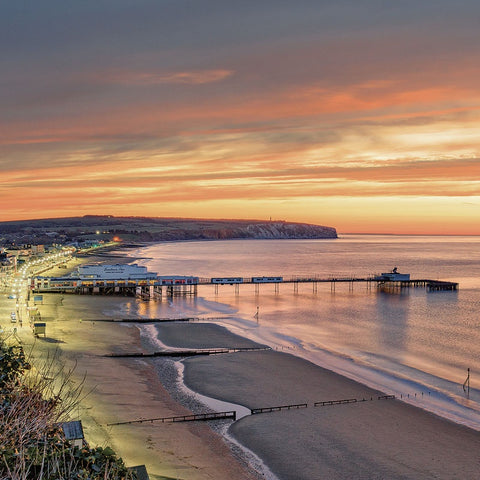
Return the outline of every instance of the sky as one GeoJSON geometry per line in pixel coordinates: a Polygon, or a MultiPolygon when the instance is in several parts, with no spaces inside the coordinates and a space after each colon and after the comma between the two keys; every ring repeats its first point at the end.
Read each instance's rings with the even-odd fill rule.
{"type": "Polygon", "coordinates": [[[480,2],[476,0],[295,0],[79,0],[0,0],[0,221],[99,214],[167,217],[269,219],[312,223],[334,227],[341,233],[480,234],[480,2]]]}

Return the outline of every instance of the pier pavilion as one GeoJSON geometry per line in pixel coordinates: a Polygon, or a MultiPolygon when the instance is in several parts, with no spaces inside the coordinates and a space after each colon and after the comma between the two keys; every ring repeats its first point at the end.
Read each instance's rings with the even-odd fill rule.
{"type": "Polygon", "coordinates": [[[81,265],[72,276],[54,277],[38,276],[33,278],[31,288],[34,293],[49,292],[108,295],[113,294],[129,296],[139,296],[151,298],[164,295],[170,296],[183,295],[197,295],[198,277],[186,276],[159,276],[153,272],[148,272],[146,267],[135,264],[126,265],[122,264],[109,265],[95,264],[93,265],[81,265]]]}

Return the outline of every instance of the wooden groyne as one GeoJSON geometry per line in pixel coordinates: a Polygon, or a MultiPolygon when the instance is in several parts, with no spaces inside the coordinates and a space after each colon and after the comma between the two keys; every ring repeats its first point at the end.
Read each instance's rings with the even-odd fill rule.
{"type": "Polygon", "coordinates": [[[110,318],[88,319],[87,321],[94,322],[127,323],[147,323],[190,322],[207,322],[223,320],[230,319],[231,317],[224,317],[188,317],[172,318],[168,317],[164,318],[110,318]]]}
{"type": "Polygon", "coordinates": [[[124,323],[151,323],[174,322],[186,322],[197,321],[200,319],[197,317],[184,317],[180,318],[123,318],[119,319],[111,318],[106,318],[90,320],[88,321],[97,322],[101,322],[124,323]]]}
{"type": "Polygon", "coordinates": [[[112,423],[107,424],[107,426],[112,426],[132,424],[140,423],[153,422],[171,423],[180,422],[203,421],[223,419],[231,419],[236,420],[236,411],[228,411],[226,412],[205,413],[199,414],[194,414],[179,416],[168,417],[164,417],[145,419],[112,423]]]}
{"type": "Polygon", "coordinates": [[[337,400],[314,402],[314,407],[322,406],[335,405],[351,403],[356,403],[359,401],[355,398],[351,399],[347,399],[337,400]]]}
{"type": "MultiPolygon", "coordinates": [[[[360,399],[352,398],[348,399],[335,400],[325,401],[314,402],[314,407],[318,407],[336,405],[355,403],[368,401],[368,399],[364,398],[360,399]]],[[[377,397],[377,400],[388,399],[395,399],[395,395],[383,395],[377,397]]],[[[370,397],[370,401],[373,400],[373,397],[370,397]]]]}
{"type": "MultiPolygon", "coordinates": [[[[257,408],[251,409],[251,415],[256,414],[267,413],[285,410],[297,409],[304,408],[308,408],[308,403],[303,403],[301,404],[295,404],[279,406],[257,408]]],[[[312,406],[317,407],[339,405],[357,403],[361,402],[372,401],[375,399],[371,396],[370,399],[363,398],[361,399],[352,398],[346,399],[332,400],[315,402],[312,406]]],[[[377,400],[388,399],[396,399],[395,395],[382,395],[377,397],[377,400]]]]}
{"type": "Polygon", "coordinates": [[[167,350],[148,353],[141,352],[127,353],[120,353],[101,355],[105,357],[118,358],[137,358],[160,357],[185,357],[207,355],[211,355],[226,354],[249,351],[260,351],[271,350],[271,347],[239,347],[237,348],[202,349],[178,350],[167,350]]]}
{"type": "MultiPolygon", "coordinates": [[[[150,418],[111,423],[106,426],[112,426],[158,422],[165,423],[187,422],[231,419],[236,422],[236,411],[227,411],[223,412],[213,412],[197,414],[190,414],[178,416],[150,418]]],[[[294,410],[308,408],[308,403],[302,403],[300,404],[295,404],[267,407],[257,408],[251,409],[251,415],[274,412],[289,410],[294,410]]],[[[368,399],[361,399],[352,398],[346,399],[315,402],[314,407],[333,405],[349,404],[368,401],[368,399]]],[[[396,399],[395,395],[383,395],[377,397],[378,400],[387,399],[396,399]]],[[[373,400],[372,396],[369,400],[373,400]]]]}
{"type": "Polygon", "coordinates": [[[299,404],[287,405],[271,407],[267,407],[251,409],[251,415],[256,414],[272,412],[276,411],[289,410],[294,409],[307,408],[309,404],[305,403],[302,403],[304,404],[299,404]]]}

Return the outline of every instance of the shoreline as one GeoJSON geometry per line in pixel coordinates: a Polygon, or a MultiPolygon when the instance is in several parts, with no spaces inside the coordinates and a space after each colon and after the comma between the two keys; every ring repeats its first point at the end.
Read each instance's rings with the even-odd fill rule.
{"type": "Polygon", "coordinates": [[[407,404],[455,424],[480,432],[480,419],[469,418],[468,414],[478,414],[477,409],[469,407],[456,396],[449,396],[446,392],[438,391],[412,379],[400,376],[393,376],[389,373],[384,374],[381,368],[376,369],[371,366],[366,366],[345,355],[338,354],[327,349],[308,350],[303,347],[301,341],[296,337],[281,337],[273,338],[271,331],[264,331],[262,336],[253,329],[244,330],[239,325],[246,321],[241,317],[231,317],[229,321],[221,320],[215,323],[226,328],[237,335],[243,336],[255,342],[268,345],[273,349],[296,356],[304,360],[371,389],[383,392],[389,395],[395,395],[398,399],[407,404]],[[402,384],[406,389],[399,388],[402,384]]]}
{"type": "MultiPolygon", "coordinates": [[[[374,389],[380,390],[397,396],[407,403],[460,425],[480,431],[480,417],[476,412],[475,408],[467,407],[462,398],[452,397],[449,391],[433,388],[414,379],[407,378],[400,374],[391,376],[392,372],[385,373],[381,367],[372,369],[370,365],[365,366],[358,362],[328,349],[313,351],[303,348],[302,343],[298,338],[288,337],[282,341],[280,337],[274,339],[271,331],[264,331],[262,335],[258,336],[256,330],[244,325],[250,322],[241,316],[231,316],[232,311],[224,318],[215,318],[214,322],[223,326],[239,335],[244,336],[258,343],[265,343],[273,347],[279,343],[291,345],[283,348],[293,349],[293,353],[301,358],[374,389]]],[[[215,299],[212,311],[212,299],[208,300],[199,295],[199,300],[212,317],[219,313],[224,315],[225,309],[216,306],[226,307],[227,310],[231,310],[232,305],[215,299]]],[[[133,263],[138,259],[145,258],[138,254],[144,247],[121,252],[133,263]],[[137,254],[128,257],[132,252],[137,254]]],[[[191,311],[191,315],[198,315],[198,312],[191,311]]]]}
{"type": "MultiPolygon", "coordinates": [[[[312,411],[285,412],[270,414],[279,418],[264,416],[266,415],[252,416],[238,421],[231,429],[234,434],[241,439],[242,443],[253,450],[260,451],[261,457],[265,459],[273,457],[273,462],[276,467],[277,471],[281,470],[282,478],[296,480],[307,478],[318,478],[318,475],[324,475],[324,478],[341,479],[365,478],[366,477],[356,477],[357,471],[363,471],[365,475],[374,471],[376,472],[381,471],[383,476],[370,476],[366,478],[389,478],[396,479],[415,478],[431,478],[434,474],[438,476],[434,478],[456,478],[453,476],[460,471],[466,472],[463,476],[468,479],[472,474],[474,466],[471,465],[471,461],[468,457],[462,456],[461,449],[459,450],[458,445],[455,445],[456,456],[447,455],[446,449],[447,445],[443,445],[442,449],[432,451],[430,448],[430,455],[434,457],[435,461],[430,460],[430,466],[425,466],[421,464],[417,464],[414,468],[416,472],[420,476],[414,476],[409,465],[419,460],[414,458],[415,449],[396,439],[398,450],[402,452],[397,454],[395,448],[388,449],[381,454],[387,456],[387,466],[383,465],[383,460],[376,457],[375,453],[379,447],[376,443],[371,442],[366,446],[368,453],[361,452],[355,448],[355,442],[359,443],[365,442],[364,436],[355,437],[355,441],[352,438],[352,433],[346,427],[346,425],[351,426],[355,425],[370,435],[376,434],[383,439],[385,443],[392,442],[389,433],[394,432],[402,438],[405,439],[406,435],[418,448],[423,448],[427,452],[429,451],[419,437],[415,434],[411,419],[415,419],[416,424],[423,427],[426,431],[435,432],[434,438],[438,438],[442,439],[447,434],[453,438],[457,438],[460,440],[456,444],[463,444],[466,451],[479,447],[478,443],[475,443],[472,439],[463,429],[472,430],[469,428],[449,421],[436,416],[421,409],[422,414],[418,416],[419,407],[409,407],[415,410],[405,410],[404,408],[396,409],[398,408],[392,409],[398,417],[405,424],[401,426],[387,422],[388,417],[391,413],[384,403],[380,411],[384,414],[379,416],[379,412],[375,411],[376,407],[369,405],[362,404],[360,407],[363,415],[367,412],[370,418],[376,419],[375,429],[371,429],[371,423],[355,417],[346,415],[343,411],[338,414],[337,421],[343,422],[341,426],[334,425],[326,419],[322,418],[322,423],[314,423],[319,422],[318,418],[312,416],[312,411]],[[311,442],[307,442],[307,448],[312,449],[316,456],[323,459],[325,463],[330,465],[330,469],[328,471],[324,470],[318,470],[318,465],[312,465],[308,458],[303,459],[307,469],[304,474],[310,476],[300,477],[296,476],[291,472],[282,470],[286,466],[278,466],[278,462],[281,462],[282,458],[287,458],[294,451],[298,450],[298,455],[301,455],[301,450],[306,448],[304,443],[300,442],[303,445],[295,445],[283,446],[283,453],[272,453],[272,449],[275,450],[285,438],[289,440],[294,432],[289,425],[289,416],[296,419],[297,425],[301,425],[305,432],[313,425],[317,427],[314,432],[310,430],[311,435],[315,436],[319,430],[327,433],[322,433],[330,443],[329,445],[322,444],[326,450],[320,452],[316,450],[317,446],[311,442]],[[343,477],[341,476],[341,471],[344,466],[334,462],[331,457],[332,453],[330,448],[332,443],[335,445],[341,445],[344,450],[340,449],[342,458],[346,458],[347,454],[353,458],[356,466],[356,470],[351,470],[347,476],[343,477]],[[391,462],[391,456],[396,456],[401,457],[408,468],[404,465],[405,470],[397,471],[398,467],[397,462],[391,462]],[[451,469],[446,465],[445,458],[449,458],[450,463],[458,469],[455,474],[452,467],[451,469]],[[438,420],[452,424],[453,428],[446,427],[444,423],[440,424],[439,425],[438,420]],[[442,468],[438,468],[434,465],[442,463],[442,468]],[[381,469],[378,465],[379,460],[381,464],[382,462],[381,469]],[[457,458],[463,458],[460,463],[457,458]],[[424,472],[426,467],[429,471],[424,472]],[[259,438],[263,439],[260,442],[259,438]],[[325,454],[325,451],[330,453],[325,454]],[[284,432],[288,432],[285,435],[284,432]]],[[[120,369],[123,375],[116,375],[108,376],[100,375],[98,371],[94,373],[97,375],[97,379],[101,379],[101,381],[110,384],[106,386],[104,384],[97,393],[99,398],[104,399],[98,404],[90,402],[88,406],[84,408],[86,412],[91,412],[91,419],[86,420],[87,430],[86,428],[87,438],[88,441],[92,433],[94,438],[110,439],[113,447],[124,459],[135,459],[139,458],[141,459],[148,458],[149,455],[144,456],[132,455],[129,451],[129,444],[132,440],[130,439],[134,438],[139,442],[145,442],[145,437],[147,440],[150,438],[148,434],[144,437],[142,437],[149,429],[142,427],[136,430],[138,432],[134,432],[135,429],[123,427],[118,429],[112,428],[108,431],[104,429],[98,428],[98,432],[94,429],[96,423],[100,425],[100,418],[108,418],[111,413],[107,404],[102,402],[108,402],[115,396],[124,398],[119,404],[114,407],[119,409],[115,414],[116,416],[135,411],[136,400],[132,396],[132,392],[127,392],[123,391],[124,386],[119,392],[118,386],[128,380],[129,383],[136,386],[141,389],[147,389],[148,395],[146,395],[144,391],[141,396],[149,399],[153,391],[157,392],[161,390],[163,387],[158,380],[156,373],[154,373],[155,377],[152,377],[152,369],[148,367],[148,362],[137,361],[131,364],[127,361],[117,361],[115,368],[120,369]],[[127,402],[123,406],[121,402],[125,402],[125,396],[127,396],[127,402]],[[122,454],[122,450],[128,452],[127,455],[122,454]],[[130,371],[130,374],[126,375],[126,371],[130,371]],[[124,408],[126,404],[130,406],[128,408],[124,408]],[[145,378],[141,379],[142,374],[145,378]],[[98,412],[94,412],[94,410],[98,410],[98,412]],[[119,446],[115,448],[117,444],[119,446]]],[[[73,296],[73,298],[78,300],[73,300],[73,309],[70,307],[70,312],[76,310],[75,304],[80,304],[84,303],[82,311],[89,310],[89,314],[84,314],[80,320],[83,324],[79,330],[75,328],[67,335],[64,327],[59,325],[55,325],[56,322],[48,323],[49,333],[49,339],[53,339],[72,344],[78,344],[77,354],[82,358],[82,365],[89,366],[90,369],[97,369],[98,365],[88,358],[89,354],[87,353],[91,347],[85,343],[86,339],[73,338],[75,335],[73,330],[77,330],[78,335],[82,336],[81,331],[88,325],[89,332],[88,336],[91,341],[92,329],[98,331],[94,334],[96,335],[102,334],[97,330],[101,330],[108,340],[101,341],[97,346],[109,352],[112,348],[116,350],[124,348],[144,348],[140,334],[135,332],[135,327],[131,325],[125,325],[121,326],[117,325],[103,328],[99,328],[99,324],[88,319],[94,319],[99,314],[95,312],[96,304],[100,303],[104,306],[110,304],[112,309],[118,311],[120,306],[123,308],[131,308],[127,311],[133,312],[141,316],[144,314],[136,308],[141,304],[134,305],[135,303],[134,299],[129,299],[114,297],[108,298],[104,298],[105,302],[98,302],[99,297],[83,297],[81,301],[79,296],[73,296]],[[50,336],[50,327],[59,327],[58,332],[65,335],[59,339],[55,337],[55,335],[50,336]],[[112,347],[112,342],[116,342],[115,341],[119,342],[112,347]],[[127,306],[130,302],[131,306],[127,306]],[[85,344],[82,346],[82,341],[85,344]]],[[[202,379],[201,385],[196,385],[197,389],[201,391],[208,382],[209,378],[205,378],[205,371],[211,372],[212,368],[216,368],[218,373],[218,379],[225,375],[225,371],[221,372],[226,366],[230,368],[233,367],[224,361],[228,358],[219,358],[222,356],[214,356],[216,357],[197,359],[189,359],[185,361],[186,365],[195,366],[197,372],[195,376],[202,379]],[[209,363],[209,361],[213,362],[215,363],[209,363]]],[[[279,360],[280,357],[267,358],[265,355],[260,355],[255,363],[248,363],[254,357],[238,360],[243,365],[243,370],[251,371],[255,371],[258,365],[270,365],[271,371],[269,377],[273,378],[277,375],[276,370],[279,365],[284,365],[284,360],[279,360]],[[274,364],[277,367],[273,368],[274,364]]],[[[345,387],[347,378],[338,374],[332,372],[312,363],[313,366],[321,370],[315,370],[318,372],[324,370],[321,374],[322,377],[330,377],[328,392],[338,391],[331,388],[337,381],[342,385],[338,393],[343,392],[345,387]],[[332,384],[330,374],[341,378],[343,380],[336,379],[334,383],[332,384]],[[325,371],[330,373],[326,375],[325,371]]],[[[204,447],[200,445],[205,442],[203,441],[209,442],[209,433],[210,427],[203,425],[193,429],[202,440],[197,447],[199,449],[204,447]],[[199,430],[203,430],[203,435],[199,434],[199,430]]],[[[195,465],[189,465],[188,476],[184,477],[180,476],[178,471],[170,474],[183,478],[193,479],[196,478],[202,478],[195,465]]],[[[180,343],[179,349],[182,345],[181,342],[185,340],[185,325],[173,324],[179,327],[178,331],[183,331],[183,333],[175,333],[170,338],[179,342],[180,343]]],[[[235,385],[228,385],[228,388],[224,387],[220,388],[216,385],[217,390],[213,389],[206,392],[211,394],[220,391],[224,394],[228,390],[230,390],[229,396],[235,395],[235,390],[233,394],[231,392],[235,385]]],[[[286,361],[287,366],[283,369],[290,370],[293,368],[287,364],[293,365],[297,365],[295,369],[298,377],[298,365],[302,365],[301,369],[306,365],[290,359],[289,361],[286,361]]],[[[266,388],[266,376],[264,371],[261,382],[257,379],[257,389],[261,390],[266,388]]],[[[168,407],[172,409],[172,411],[179,411],[183,412],[183,406],[179,403],[176,406],[168,403],[168,407]]],[[[129,257],[125,255],[125,263],[131,263],[136,261],[136,259],[142,257],[135,256],[129,257]]],[[[233,371],[236,379],[241,378],[244,373],[242,369],[238,370],[234,369],[233,371]]],[[[101,370],[110,370],[109,375],[112,373],[111,368],[106,366],[106,362],[102,360],[101,370]]],[[[271,385],[269,387],[272,391],[276,391],[276,395],[279,395],[277,385],[271,385]]],[[[106,256],[99,256],[96,260],[105,264],[106,256]]],[[[354,382],[361,386],[362,392],[369,391],[368,387],[354,382]]],[[[291,358],[295,358],[304,362],[311,363],[296,356],[290,354],[291,358]]],[[[286,384],[290,381],[290,391],[292,388],[292,378],[287,381],[279,382],[286,384]]],[[[258,393],[251,393],[255,400],[259,399],[258,393]]],[[[278,398],[279,403],[283,399],[282,395],[287,395],[284,391],[278,398]]],[[[182,452],[183,444],[177,444],[177,448],[182,452]]],[[[147,447],[147,454],[153,454],[152,449],[147,447]]],[[[188,434],[182,431],[181,438],[185,438],[188,434]]],[[[111,258],[116,262],[120,259],[116,256],[111,258]]],[[[190,380],[186,379],[186,383],[192,382],[191,378],[193,374],[190,374],[190,380]]],[[[207,478],[225,478],[220,476],[214,476],[212,477],[204,477],[207,478]]],[[[55,310],[60,310],[60,305],[56,304],[55,310]]],[[[197,339],[202,337],[197,334],[192,337],[197,339]]],[[[156,477],[154,473],[150,478],[163,478],[160,476],[156,477]]],[[[239,478],[249,478],[242,473],[239,478]]],[[[232,371],[228,371],[227,377],[232,376],[232,371]]],[[[87,257],[87,261],[93,260],[95,257],[87,257]]],[[[281,352],[274,352],[280,355],[289,355],[281,352]]],[[[61,316],[63,317],[55,320],[61,320],[61,321],[65,320],[65,316],[61,316]]],[[[328,397],[324,397],[329,400],[333,400],[335,398],[328,397]]],[[[352,406],[346,406],[342,407],[337,407],[346,409],[352,406]]],[[[229,473],[228,473],[229,478],[236,478],[229,473]]],[[[73,359],[73,354],[69,354],[69,358],[73,359]]],[[[231,468],[231,464],[226,467],[224,464],[224,468],[231,468]]],[[[235,354],[237,359],[242,357],[235,354]]],[[[402,402],[401,405],[410,406],[402,402]]],[[[360,412],[359,408],[356,409],[355,412],[360,412]]],[[[157,413],[151,417],[158,417],[157,413]]],[[[134,463],[129,462],[128,465],[133,465],[134,463]]],[[[78,325],[72,325],[72,327],[78,327],[78,325]]],[[[315,401],[319,399],[319,397],[315,397],[315,401]]],[[[359,407],[359,405],[355,405],[353,408],[359,407]]],[[[47,320],[53,320],[53,315],[52,317],[47,320]]],[[[298,398],[299,402],[304,400],[298,398]]],[[[213,345],[210,346],[220,346],[217,344],[213,345]]],[[[176,457],[176,462],[180,459],[176,457]]],[[[151,473],[151,469],[149,468],[149,473],[151,473]]],[[[256,406],[253,402],[251,405],[256,406]]],[[[65,299],[69,297],[65,295],[65,299]]],[[[203,326],[207,324],[199,324],[203,326]]],[[[253,388],[251,384],[249,388],[253,388]]],[[[310,384],[308,388],[312,388],[310,384]]],[[[351,392],[347,389],[347,393],[351,392]]],[[[162,408],[166,408],[164,404],[162,408]]],[[[430,437],[430,442],[433,440],[430,437]]],[[[244,398],[243,395],[240,400],[244,398]]],[[[335,411],[336,416],[338,412],[335,411]]],[[[201,468],[208,468],[204,466],[201,468]]],[[[316,414],[317,410],[313,413],[316,414]]],[[[294,474],[297,475],[298,471],[294,474]]],[[[64,271],[60,273],[66,273],[64,271]]],[[[80,419],[84,419],[81,416],[80,419]]],[[[379,404],[375,405],[378,407],[379,404]]]]}
{"type": "MultiPolygon", "coordinates": [[[[230,426],[229,433],[260,457],[280,479],[305,480],[311,478],[348,479],[362,478],[417,479],[437,478],[445,480],[455,478],[460,471],[463,478],[474,478],[479,462],[465,453],[480,446],[478,432],[398,400],[377,399],[379,392],[293,355],[280,352],[268,351],[264,352],[245,352],[201,358],[184,359],[187,386],[201,394],[252,407],[279,405],[304,401],[332,400],[336,398],[367,397],[365,402],[319,408],[309,407],[305,409],[246,416],[230,426]],[[424,452],[424,457],[418,458],[419,448],[424,452]]],[[[193,338],[188,334],[189,325],[171,324],[169,335],[171,346],[186,347],[185,338],[193,338]]],[[[202,337],[196,328],[197,348],[209,346],[208,335],[202,337]]],[[[229,331],[225,336],[233,338],[229,331]]]]}
{"type": "MultiPolygon", "coordinates": [[[[205,413],[236,410],[238,419],[250,414],[250,410],[242,405],[235,404],[203,395],[187,386],[184,380],[184,367],[183,360],[165,357],[154,361],[154,368],[162,384],[175,402],[187,408],[193,413],[205,413]]],[[[232,422],[228,421],[217,421],[205,422],[212,431],[221,436],[233,455],[255,479],[274,480],[279,480],[267,467],[261,458],[228,433],[232,422]]],[[[152,331],[147,331],[149,325],[137,325],[143,343],[147,350],[173,349],[177,348],[165,344],[156,337],[152,339],[152,331]]],[[[208,328],[207,335],[213,330],[208,328]]],[[[217,328],[217,325],[212,324],[212,328],[217,328]]]]}

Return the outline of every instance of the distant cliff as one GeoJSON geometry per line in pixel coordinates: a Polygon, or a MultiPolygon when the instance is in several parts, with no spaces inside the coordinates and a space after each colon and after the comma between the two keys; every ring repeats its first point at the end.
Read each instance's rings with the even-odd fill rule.
{"type": "Polygon", "coordinates": [[[118,238],[127,242],[149,242],[212,239],[325,239],[337,238],[336,228],[300,223],[293,223],[282,221],[229,220],[189,219],[178,218],[122,217],[88,215],[90,216],[8,222],[0,222],[0,245],[10,242],[38,244],[80,242],[87,240],[103,240],[108,241],[118,238]]]}
{"type": "Polygon", "coordinates": [[[132,233],[136,234],[136,240],[153,242],[158,241],[193,240],[210,239],[208,240],[231,239],[316,239],[337,238],[336,228],[314,225],[279,221],[269,222],[242,220],[216,220],[194,219],[148,219],[151,223],[137,226],[138,230],[134,232],[117,228],[112,231],[122,238],[133,240],[132,233]]]}
{"type": "Polygon", "coordinates": [[[218,228],[209,228],[199,232],[203,238],[226,239],[244,238],[261,239],[314,239],[337,238],[336,228],[308,224],[304,224],[283,222],[267,222],[265,223],[250,223],[238,225],[234,224],[218,228]]]}

